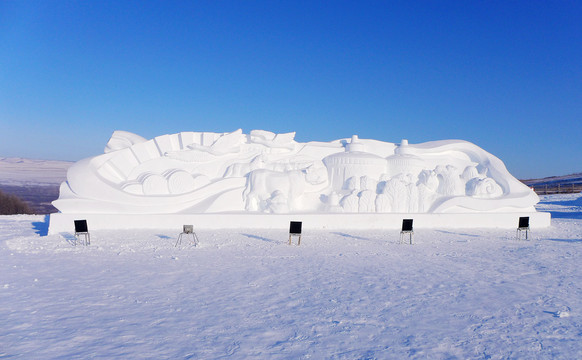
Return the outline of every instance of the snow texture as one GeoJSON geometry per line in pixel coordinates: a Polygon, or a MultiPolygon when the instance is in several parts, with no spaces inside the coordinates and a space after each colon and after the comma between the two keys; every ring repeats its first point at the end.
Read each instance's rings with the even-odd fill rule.
{"type": "Polygon", "coordinates": [[[246,135],[239,129],[230,133],[188,132],[159,136],[149,140],[129,132],[115,131],[106,146],[104,154],[79,161],[69,169],[66,182],[61,185],[59,199],[52,204],[64,214],[146,214],[257,213],[276,214],[299,213],[454,213],[482,212],[532,212],[539,199],[534,192],[511,175],[500,160],[472,143],[458,140],[446,140],[410,145],[406,139],[399,144],[359,138],[354,134],[352,138],[325,142],[298,143],[294,139],[295,133],[277,134],[262,130],[254,130],[246,135]]]}
{"type": "Polygon", "coordinates": [[[538,209],[552,211],[553,227],[535,231],[531,241],[517,241],[515,231],[490,229],[416,230],[413,245],[398,244],[398,231],[312,231],[304,228],[301,246],[287,244],[287,229],[255,231],[241,230],[196,231],[201,245],[173,247],[179,232],[134,230],[92,232],[90,246],[72,246],[75,238],[70,232],[47,236],[47,218],[40,216],[0,216],[0,358],[29,359],[141,358],[146,359],[308,359],[508,359],[582,359],[582,289],[582,250],[582,194],[543,196],[538,209]]]}

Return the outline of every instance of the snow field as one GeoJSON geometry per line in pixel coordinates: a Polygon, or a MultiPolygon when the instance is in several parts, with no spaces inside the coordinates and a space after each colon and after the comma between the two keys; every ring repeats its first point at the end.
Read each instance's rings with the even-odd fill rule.
{"type": "Polygon", "coordinates": [[[532,241],[516,241],[514,231],[490,229],[416,231],[413,245],[398,244],[399,231],[308,231],[305,227],[301,246],[289,246],[286,230],[243,230],[197,231],[201,246],[173,247],[180,229],[173,233],[166,231],[101,231],[92,233],[91,246],[72,246],[73,234],[39,236],[47,229],[44,216],[0,216],[0,358],[69,358],[218,359],[222,358],[279,359],[426,359],[581,358],[582,258],[582,221],[578,196],[544,197],[540,208],[550,208],[556,217],[551,228],[534,231],[532,241]]]}

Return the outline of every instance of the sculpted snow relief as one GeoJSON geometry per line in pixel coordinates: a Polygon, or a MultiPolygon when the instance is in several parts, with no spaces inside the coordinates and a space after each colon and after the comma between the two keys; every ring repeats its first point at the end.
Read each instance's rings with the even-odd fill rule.
{"type": "Polygon", "coordinates": [[[230,133],[186,132],[160,136],[149,140],[128,132],[115,131],[106,146],[104,154],[79,161],[69,169],[66,182],[61,185],[59,199],[52,203],[63,213],[124,214],[264,213],[456,213],[479,212],[535,212],[534,206],[539,200],[534,192],[509,174],[502,161],[472,143],[452,139],[410,145],[406,139],[399,144],[363,139],[356,137],[326,142],[299,143],[294,140],[295,133],[278,134],[256,129],[245,135],[240,129],[230,133]]]}

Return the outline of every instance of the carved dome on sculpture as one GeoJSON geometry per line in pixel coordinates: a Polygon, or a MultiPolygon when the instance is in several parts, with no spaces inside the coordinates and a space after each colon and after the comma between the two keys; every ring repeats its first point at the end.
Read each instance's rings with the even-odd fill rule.
{"type": "Polygon", "coordinates": [[[395,154],[386,158],[387,164],[387,173],[389,177],[395,176],[399,174],[406,174],[408,173],[417,176],[425,167],[425,163],[423,159],[417,156],[412,153],[407,140],[403,139],[400,145],[394,150],[395,154]]]}
{"type": "Polygon", "coordinates": [[[331,185],[334,190],[340,190],[344,187],[345,181],[354,176],[362,176],[366,175],[377,178],[386,172],[386,159],[372,153],[366,152],[367,148],[364,144],[358,141],[357,135],[353,135],[351,142],[346,144],[346,151],[327,156],[323,161],[328,170],[328,174],[331,185]]]}

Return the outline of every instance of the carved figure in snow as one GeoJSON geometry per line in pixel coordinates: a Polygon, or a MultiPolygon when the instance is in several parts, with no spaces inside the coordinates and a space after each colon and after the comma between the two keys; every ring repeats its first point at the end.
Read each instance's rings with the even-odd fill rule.
{"type": "Polygon", "coordinates": [[[106,145],[104,152],[108,153],[131,147],[136,144],[146,142],[147,139],[135,134],[125,131],[118,130],[114,131],[114,132],[106,145]]]}
{"type": "Polygon", "coordinates": [[[359,210],[359,199],[358,194],[356,190],[353,190],[352,192],[345,196],[344,196],[340,202],[340,204],[343,210],[343,212],[350,213],[357,213],[359,210]]]}
{"type": "Polygon", "coordinates": [[[393,200],[391,196],[391,195],[386,192],[382,192],[376,196],[375,203],[376,212],[381,213],[388,213],[392,211],[392,204],[393,200]]]}
{"type": "Polygon", "coordinates": [[[358,208],[359,212],[375,212],[375,203],[377,183],[375,180],[367,176],[362,176],[360,179],[360,187],[362,190],[359,194],[359,199],[358,208]]]}
{"type": "Polygon", "coordinates": [[[239,152],[241,145],[246,138],[246,136],[242,133],[242,129],[239,129],[233,132],[225,134],[218,138],[209,146],[194,143],[187,146],[187,148],[192,149],[192,151],[204,151],[216,156],[219,156],[231,153],[235,153],[239,152]]]}
{"type": "Polygon", "coordinates": [[[295,132],[280,134],[276,134],[272,132],[263,130],[252,130],[249,137],[251,142],[263,145],[270,148],[288,150],[292,150],[295,145],[294,139],[295,135],[295,132]]]}
{"type": "Polygon", "coordinates": [[[427,212],[438,196],[437,192],[439,185],[439,180],[437,175],[435,171],[429,170],[423,170],[419,175],[419,179],[417,184],[418,194],[418,212],[427,212]]]}
{"type": "Polygon", "coordinates": [[[360,177],[360,189],[363,190],[371,190],[375,193],[377,188],[378,182],[378,181],[369,176],[365,175],[365,176],[360,177]]]}
{"type": "Polygon", "coordinates": [[[399,212],[404,213],[408,211],[409,205],[409,194],[408,183],[405,176],[401,174],[396,176],[385,182],[385,188],[384,192],[389,195],[392,200],[391,207],[391,212],[399,212]]]}
{"type": "Polygon", "coordinates": [[[440,165],[436,167],[435,172],[437,173],[439,180],[439,184],[438,191],[441,195],[446,196],[460,196],[465,195],[465,184],[457,168],[451,165],[444,166],[440,165]]]}
{"type": "Polygon", "coordinates": [[[418,188],[416,184],[415,178],[412,174],[408,174],[404,177],[406,182],[406,186],[408,190],[408,212],[413,213],[418,212],[418,208],[419,196],[418,188]]]}
{"type": "Polygon", "coordinates": [[[259,169],[265,168],[266,166],[267,158],[265,154],[261,154],[253,158],[250,162],[240,163],[235,163],[229,166],[226,171],[224,176],[225,178],[230,177],[243,177],[252,171],[259,169]]]}
{"type": "Polygon", "coordinates": [[[466,192],[468,196],[479,198],[493,198],[498,197],[503,195],[503,191],[501,187],[494,180],[490,178],[481,178],[477,177],[472,179],[467,182],[466,187],[466,192]]]}
{"type": "Polygon", "coordinates": [[[270,198],[266,200],[266,205],[265,207],[268,212],[275,213],[285,213],[289,212],[288,198],[279,190],[277,190],[272,193],[270,198]]]}
{"type": "Polygon", "coordinates": [[[362,190],[359,195],[359,199],[358,208],[359,212],[375,212],[375,202],[376,194],[374,191],[370,190],[362,190]]]}
{"type": "Polygon", "coordinates": [[[345,189],[358,192],[360,189],[361,181],[360,183],[360,178],[356,176],[352,176],[345,181],[344,188],[345,189]]]}
{"type": "Polygon", "coordinates": [[[357,213],[359,209],[359,198],[358,196],[360,185],[359,177],[354,176],[349,178],[345,181],[344,187],[350,192],[341,199],[340,204],[344,212],[353,213],[357,213]]]}
{"type": "Polygon", "coordinates": [[[471,166],[467,166],[463,172],[462,177],[465,182],[466,182],[474,178],[480,177],[480,175],[478,171],[476,166],[472,165],[471,166]]]}
{"type": "Polygon", "coordinates": [[[325,204],[324,208],[325,212],[335,213],[339,213],[343,211],[342,207],[340,205],[340,196],[337,192],[333,191],[327,196],[323,195],[322,195],[320,199],[325,204]]]}
{"type": "Polygon", "coordinates": [[[265,169],[258,169],[249,173],[247,179],[246,187],[243,193],[243,197],[246,201],[246,210],[251,211],[265,211],[266,209],[258,207],[258,205],[270,198],[275,191],[280,191],[288,200],[288,206],[290,211],[296,210],[301,196],[305,191],[307,184],[306,176],[309,171],[308,169],[283,172],[279,172],[265,169]]]}

